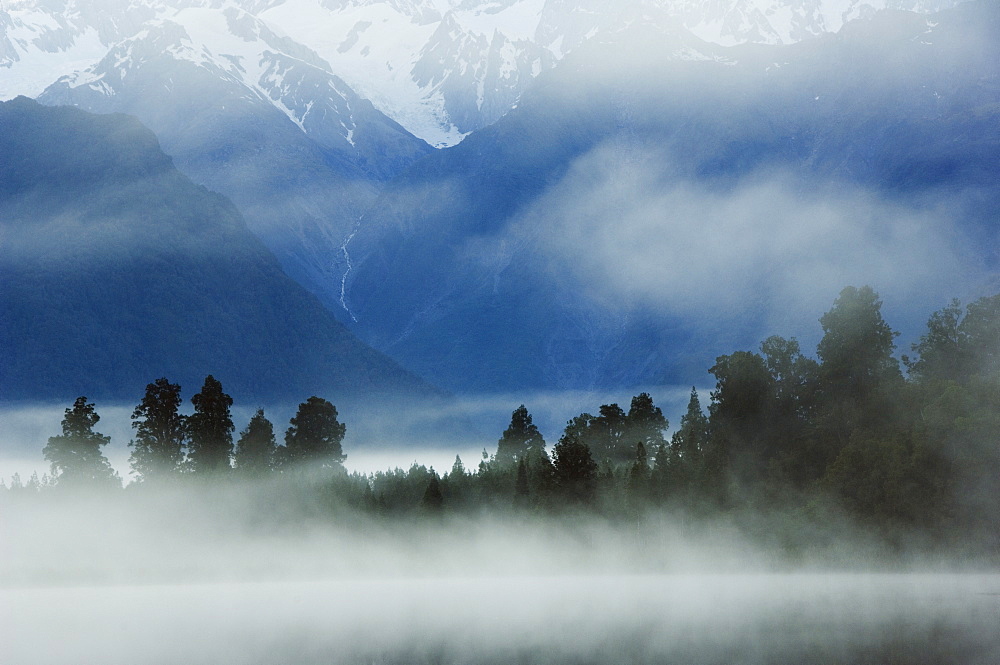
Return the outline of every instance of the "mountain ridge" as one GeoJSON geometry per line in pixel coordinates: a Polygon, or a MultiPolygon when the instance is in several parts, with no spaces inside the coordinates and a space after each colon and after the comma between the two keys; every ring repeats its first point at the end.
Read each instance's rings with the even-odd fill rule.
{"type": "Polygon", "coordinates": [[[377,395],[435,395],[440,393],[358,340],[312,297],[282,272],[275,259],[247,229],[232,203],[185,178],[161,150],[154,135],[129,116],[88,114],[68,107],[44,107],[25,97],[0,104],[0,231],[5,249],[0,264],[0,397],[5,402],[72,398],[81,394],[104,400],[128,400],[159,375],[192,386],[210,373],[222,380],[228,391],[245,399],[301,398],[318,393],[346,399],[377,395]]]}

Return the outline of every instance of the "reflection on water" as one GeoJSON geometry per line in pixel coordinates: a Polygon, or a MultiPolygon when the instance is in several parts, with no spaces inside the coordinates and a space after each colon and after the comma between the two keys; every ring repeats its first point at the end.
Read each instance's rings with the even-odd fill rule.
{"type": "MultiPolygon", "coordinates": [[[[1000,663],[1000,575],[770,574],[758,575],[543,576],[394,579],[328,579],[316,582],[0,589],[0,661],[6,665],[34,664],[91,665],[166,663],[198,664],[561,663],[580,665],[615,663],[833,663],[884,664],[1000,663]]],[[[539,561],[540,570],[557,562],[539,561]]]]}

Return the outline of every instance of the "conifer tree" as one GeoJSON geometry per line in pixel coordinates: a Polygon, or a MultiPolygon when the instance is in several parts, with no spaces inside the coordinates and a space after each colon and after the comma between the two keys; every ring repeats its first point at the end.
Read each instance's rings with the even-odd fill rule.
{"type": "Polygon", "coordinates": [[[651,396],[644,392],[632,398],[629,411],[626,418],[626,428],[624,440],[632,446],[641,441],[646,451],[656,451],[661,444],[665,443],[664,432],[669,428],[669,422],[663,415],[662,410],[654,404],[651,396]]]}
{"type": "Polygon", "coordinates": [[[194,413],[187,418],[189,440],[188,445],[188,462],[192,471],[197,474],[207,474],[216,473],[230,469],[233,452],[232,434],[235,429],[230,411],[234,399],[223,391],[221,383],[212,376],[208,375],[200,392],[194,395],[191,400],[194,407],[194,413]]]}
{"type": "Polygon", "coordinates": [[[635,441],[627,441],[626,436],[628,424],[626,413],[615,403],[599,406],[599,415],[590,421],[589,430],[583,441],[590,447],[592,454],[596,460],[605,461],[610,461],[613,466],[631,461],[634,450],[635,441]]]}
{"type": "Polygon", "coordinates": [[[299,405],[297,413],[290,421],[290,426],[285,433],[284,462],[291,464],[314,463],[324,467],[339,467],[346,458],[342,450],[342,441],[346,432],[346,425],[339,422],[337,408],[327,400],[314,396],[299,405]]]}
{"type": "Polygon", "coordinates": [[[251,418],[246,429],[241,432],[236,448],[234,458],[235,467],[239,472],[251,475],[262,475],[272,470],[275,462],[276,443],[272,423],[265,417],[263,409],[257,409],[256,413],[251,418]]]}
{"type": "Polygon", "coordinates": [[[702,471],[703,455],[709,444],[709,422],[702,410],[697,390],[692,387],[687,410],[680,420],[680,426],[671,438],[668,467],[664,480],[669,486],[667,491],[673,494],[687,494],[694,486],[702,471]]]}
{"type": "Polygon", "coordinates": [[[440,512],[443,507],[444,499],[437,474],[432,470],[430,480],[424,493],[421,502],[423,509],[429,512],[434,513],[440,512]]]}
{"type": "Polygon", "coordinates": [[[773,380],[761,355],[746,351],[737,351],[732,354],[718,357],[710,372],[716,376],[717,381],[710,408],[710,439],[705,449],[700,480],[704,491],[717,500],[724,500],[732,480],[744,485],[757,482],[767,466],[768,427],[773,410],[773,380]]]}
{"type": "Polygon", "coordinates": [[[77,398],[71,408],[67,408],[61,424],[62,435],[50,437],[47,444],[43,449],[43,457],[51,463],[51,469],[54,481],[62,485],[74,485],[95,484],[120,486],[120,479],[102,452],[101,447],[109,443],[110,437],[94,431],[94,427],[100,420],[93,403],[89,403],[86,397],[82,396],[77,398]]]}
{"type": "Polygon", "coordinates": [[[635,457],[632,465],[629,470],[626,482],[626,487],[629,501],[636,507],[647,500],[649,494],[650,470],[646,448],[641,440],[636,445],[635,457]]]}
{"type": "Polygon", "coordinates": [[[523,458],[531,450],[536,449],[543,450],[545,446],[545,441],[538,429],[532,422],[532,417],[523,403],[512,414],[510,425],[503,433],[499,441],[495,459],[502,466],[508,466],[523,458]]]}
{"type": "Polygon", "coordinates": [[[467,474],[464,464],[461,459],[460,455],[457,454],[450,473],[451,476],[460,477],[464,478],[467,474]]]}
{"type": "Polygon", "coordinates": [[[812,470],[814,476],[822,474],[851,440],[864,440],[870,435],[889,434],[898,421],[900,400],[903,384],[899,363],[893,355],[894,339],[897,335],[881,317],[881,301],[871,287],[848,287],[842,290],[832,309],[820,318],[824,334],[817,347],[817,354],[820,360],[818,371],[817,421],[816,428],[818,440],[804,466],[812,470]]]}
{"type": "Polygon", "coordinates": [[[185,417],[178,412],[181,402],[179,385],[170,383],[165,377],[148,384],[143,399],[133,412],[131,419],[135,435],[129,446],[133,449],[129,460],[134,473],[141,482],[166,477],[179,471],[181,467],[186,433],[185,417]]]}
{"type": "Polygon", "coordinates": [[[595,497],[598,465],[594,460],[589,447],[582,440],[576,431],[570,431],[568,426],[567,431],[553,448],[554,481],[559,493],[568,501],[580,503],[590,503],[595,497]]]}
{"type": "Polygon", "coordinates": [[[518,460],[517,471],[514,490],[514,502],[515,506],[523,507],[528,504],[529,492],[528,472],[526,459],[522,457],[518,460]]]}

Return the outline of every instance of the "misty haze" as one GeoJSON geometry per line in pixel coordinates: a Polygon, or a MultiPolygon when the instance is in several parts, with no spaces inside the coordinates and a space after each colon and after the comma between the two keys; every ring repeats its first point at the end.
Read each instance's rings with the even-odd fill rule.
{"type": "Polygon", "coordinates": [[[1000,661],[1000,4],[990,0],[622,0],[8,0],[0,3],[0,665],[294,664],[311,665],[657,664],[992,665],[1000,661]]]}

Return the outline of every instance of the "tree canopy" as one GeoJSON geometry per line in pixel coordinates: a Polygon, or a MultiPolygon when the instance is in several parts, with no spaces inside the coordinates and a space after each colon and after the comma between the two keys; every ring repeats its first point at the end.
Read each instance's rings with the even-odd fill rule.
{"type": "Polygon", "coordinates": [[[513,411],[510,424],[499,440],[495,458],[497,462],[503,465],[515,463],[526,456],[531,450],[544,450],[546,444],[537,427],[533,424],[531,415],[523,404],[513,411]]]}
{"type": "Polygon", "coordinates": [[[166,378],[161,378],[147,385],[145,394],[139,405],[134,410],[131,418],[135,436],[129,444],[132,449],[130,464],[134,474],[142,481],[166,477],[180,471],[186,437],[186,418],[178,412],[181,402],[179,385],[170,383],[166,378]]]}
{"type": "Polygon", "coordinates": [[[72,407],[66,409],[61,425],[62,433],[49,439],[43,450],[44,459],[50,462],[53,476],[59,484],[82,485],[87,484],[120,485],[120,479],[100,449],[109,443],[110,437],[94,431],[94,427],[100,420],[93,403],[88,402],[84,395],[76,399],[72,407]]]}
{"type": "Polygon", "coordinates": [[[332,403],[319,397],[313,396],[299,405],[297,413],[290,421],[290,427],[286,430],[283,454],[285,464],[293,464],[308,463],[326,467],[342,465],[346,457],[342,449],[342,441],[346,432],[346,425],[339,422],[337,409],[332,403]]]}
{"type": "Polygon", "coordinates": [[[238,472],[251,475],[261,475],[271,470],[275,463],[276,443],[272,423],[265,417],[263,409],[257,409],[246,427],[241,433],[235,449],[234,460],[235,467],[238,472]]]}
{"type": "Polygon", "coordinates": [[[208,375],[200,392],[194,395],[191,400],[195,411],[187,419],[189,440],[188,445],[188,462],[192,471],[199,474],[214,473],[230,469],[233,452],[232,434],[235,429],[230,412],[234,400],[223,391],[221,383],[212,376],[208,375]]]}

